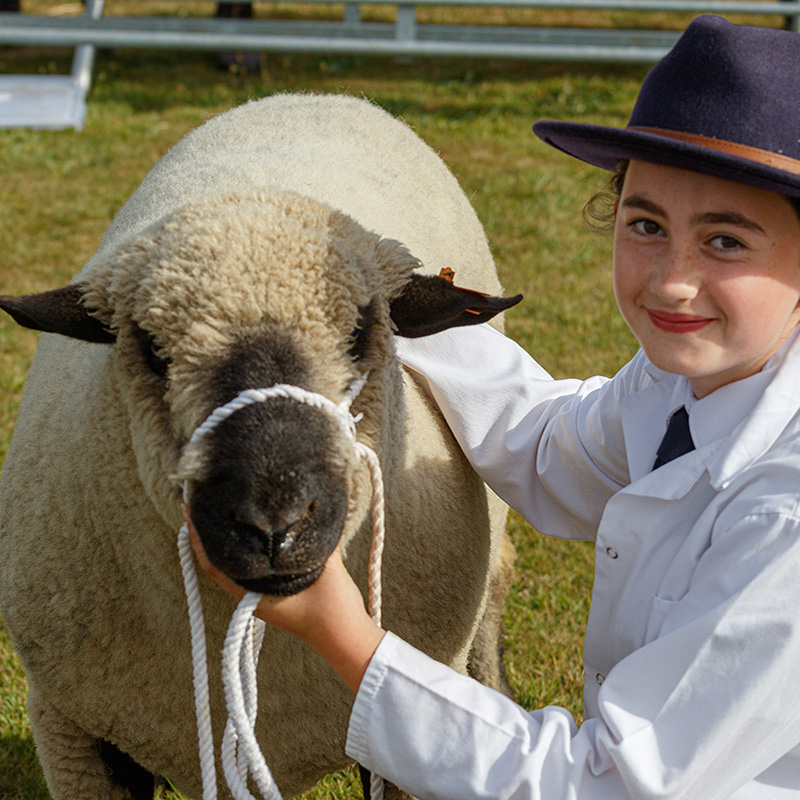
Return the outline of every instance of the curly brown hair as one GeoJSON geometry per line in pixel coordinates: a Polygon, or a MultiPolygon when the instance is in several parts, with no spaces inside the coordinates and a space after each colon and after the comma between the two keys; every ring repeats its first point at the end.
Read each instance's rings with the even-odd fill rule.
{"type": "Polygon", "coordinates": [[[622,188],[630,160],[623,160],[618,163],[616,168],[609,177],[605,188],[591,197],[584,206],[582,212],[584,222],[591,231],[605,235],[612,235],[616,214],[616,204],[621,194],[622,188]]]}

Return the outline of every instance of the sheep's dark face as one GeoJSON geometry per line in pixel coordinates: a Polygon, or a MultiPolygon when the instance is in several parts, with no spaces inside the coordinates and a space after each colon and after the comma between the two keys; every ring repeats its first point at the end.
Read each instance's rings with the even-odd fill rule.
{"type": "MultiPolygon", "coordinates": [[[[246,589],[276,595],[293,594],[315,581],[342,534],[348,511],[350,488],[350,467],[337,426],[327,413],[292,399],[274,398],[239,409],[204,437],[202,477],[192,483],[190,503],[192,519],[211,562],[246,589]]],[[[264,339],[247,339],[239,343],[217,371],[213,382],[216,404],[220,406],[246,388],[267,387],[278,382],[302,386],[309,385],[309,372],[290,340],[276,334],[264,339]]]]}
{"type": "MultiPolygon", "coordinates": [[[[97,299],[111,307],[110,324],[117,334],[115,364],[132,419],[131,429],[143,480],[165,517],[181,483],[187,480],[190,514],[209,558],[217,568],[247,589],[285,595],[311,584],[338,542],[352,538],[368,511],[368,470],[355,455],[351,441],[325,412],[295,401],[275,398],[239,410],[196,443],[187,444],[194,430],[213,411],[246,390],[288,383],[340,403],[348,386],[366,370],[372,378],[358,404],[370,402],[359,435],[370,444],[370,432],[381,427],[381,384],[393,354],[388,298],[374,266],[381,256],[380,239],[318,204],[287,195],[228,197],[191,206],[154,231],[145,248],[128,249],[135,263],[125,262],[124,285],[116,263],[110,266],[111,297],[97,299]],[[158,497],[158,482],[172,477],[172,501],[158,497]],[[165,463],[160,473],[145,471],[158,457],[165,463]]],[[[407,277],[416,262],[396,245],[392,254],[407,277]]]]}

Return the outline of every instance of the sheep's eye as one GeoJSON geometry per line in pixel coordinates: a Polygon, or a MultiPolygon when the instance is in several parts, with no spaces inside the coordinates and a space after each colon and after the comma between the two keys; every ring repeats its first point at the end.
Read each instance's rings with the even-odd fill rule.
{"type": "Polygon", "coordinates": [[[357,326],[350,335],[348,339],[348,349],[351,356],[354,361],[360,361],[366,357],[368,351],[370,334],[375,314],[375,302],[373,299],[369,304],[363,307],[359,308],[359,316],[357,326]]]}
{"type": "Polygon", "coordinates": [[[141,354],[148,368],[153,374],[162,379],[166,377],[171,362],[169,358],[160,355],[156,346],[153,335],[136,326],[135,331],[136,337],[139,343],[141,354]]]}

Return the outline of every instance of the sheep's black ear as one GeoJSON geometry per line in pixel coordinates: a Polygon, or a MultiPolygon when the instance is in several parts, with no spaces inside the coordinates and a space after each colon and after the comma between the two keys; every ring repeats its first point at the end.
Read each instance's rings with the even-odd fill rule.
{"type": "Polygon", "coordinates": [[[0,308],[9,313],[18,324],[36,330],[60,334],[85,341],[99,343],[113,343],[116,337],[102,322],[89,314],[83,302],[83,287],[79,284],[72,284],[65,287],[37,294],[18,297],[0,296],[0,308]]]}
{"type": "Polygon", "coordinates": [[[470,325],[486,322],[497,314],[517,304],[522,298],[521,294],[507,298],[496,297],[455,286],[450,280],[442,277],[414,274],[399,296],[390,302],[390,314],[398,335],[409,338],[423,337],[453,327],[470,325]]]}

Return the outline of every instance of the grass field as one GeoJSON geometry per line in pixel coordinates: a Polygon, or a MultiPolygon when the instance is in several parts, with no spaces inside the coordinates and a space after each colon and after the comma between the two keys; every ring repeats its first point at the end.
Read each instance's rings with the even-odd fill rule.
{"type": "MultiPolygon", "coordinates": [[[[538,117],[625,124],[646,68],[479,61],[416,61],[406,65],[387,60],[269,55],[260,76],[219,72],[214,55],[119,51],[99,53],[84,132],[0,131],[0,294],[19,294],[64,285],[93,252],[116,210],[154,164],[182,135],[216,113],[247,100],[283,91],[341,92],[369,97],[411,124],[442,156],[458,177],[486,227],[503,282],[510,293],[523,292],[526,300],[508,315],[507,329],[557,377],[612,373],[634,353],[634,342],[616,313],[610,289],[610,243],[584,229],[580,206],[601,184],[603,175],[542,146],[529,129],[538,117]]],[[[506,609],[508,671],[518,700],[527,707],[562,704],[580,716],[582,632],[590,602],[592,548],[543,538],[514,515],[508,523],[519,553],[518,575],[506,609]]],[[[25,681],[6,634],[0,625],[0,800],[44,800],[48,795],[37,767],[25,711],[25,681]]],[[[5,317],[0,320],[0,460],[5,455],[37,336],[14,326],[5,317]]],[[[68,72],[69,58],[61,51],[0,49],[0,73],[68,72]]],[[[361,796],[350,774],[328,779],[307,797],[317,799],[361,796]]]]}

